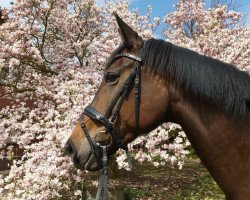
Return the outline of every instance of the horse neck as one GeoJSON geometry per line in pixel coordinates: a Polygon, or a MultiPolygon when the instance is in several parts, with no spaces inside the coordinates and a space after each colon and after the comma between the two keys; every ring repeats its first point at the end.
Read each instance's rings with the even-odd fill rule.
{"type": "Polygon", "coordinates": [[[249,173],[250,165],[250,147],[249,143],[250,139],[250,114],[247,118],[245,123],[243,123],[242,119],[236,119],[229,115],[225,114],[223,110],[200,99],[192,97],[193,96],[179,90],[175,90],[170,93],[170,105],[172,121],[181,125],[196,152],[205,166],[209,171],[226,194],[231,194],[238,187],[242,188],[247,187],[246,190],[250,191],[250,171],[249,173]],[[234,185],[239,183],[239,179],[244,186],[234,185]]]}

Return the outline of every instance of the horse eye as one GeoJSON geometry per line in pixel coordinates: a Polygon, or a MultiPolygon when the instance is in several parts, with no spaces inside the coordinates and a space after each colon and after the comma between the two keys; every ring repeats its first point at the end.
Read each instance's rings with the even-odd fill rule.
{"type": "Polygon", "coordinates": [[[118,79],[119,75],[111,72],[107,72],[104,77],[106,82],[114,82],[118,79]]]}

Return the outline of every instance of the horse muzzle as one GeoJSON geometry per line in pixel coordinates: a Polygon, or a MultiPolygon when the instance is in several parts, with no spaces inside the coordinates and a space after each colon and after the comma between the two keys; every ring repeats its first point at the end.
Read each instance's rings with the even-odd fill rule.
{"type": "MultiPolygon", "coordinates": [[[[101,162],[96,155],[93,154],[91,150],[87,141],[83,142],[82,146],[81,144],[81,149],[77,151],[76,147],[75,146],[71,140],[69,139],[66,143],[65,148],[64,146],[64,151],[67,156],[71,157],[75,167],[82,170],[93,171],[97,171],[101,169],[102,167],[101,162]]],[[[98,154],[100,153],[96,151],[97,155],[98,154]]]]}

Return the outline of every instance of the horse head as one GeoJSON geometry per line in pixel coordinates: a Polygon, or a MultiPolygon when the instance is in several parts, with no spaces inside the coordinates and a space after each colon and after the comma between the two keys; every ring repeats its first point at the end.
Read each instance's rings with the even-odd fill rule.
{"type": "Polygon", "coordinates": [[[77,123],[65,147],[68,153],[72,158],[76,167],[82,169],[86,169],[90,171],[98,170],[102,167],[100,163],[100,157],[96,145],[108,145],[108,154],[111,155],[120,148],[125,150],[128,143],[132,141],[140,134],[146,133],[152,130],[161,124],[166,117],[166,113],[168,106],[168,90],[165,85],[165,81],[159,75],[155,74],[145,66],[143,62],[144,46],[145,41],[129,26],[117,15],[115,14],[119,29],[120,34],[123,42],[111,55],[107,64],[104,70],[104,75],[100,86],[92,102],[85,110],[82,117],[77,123]]]}

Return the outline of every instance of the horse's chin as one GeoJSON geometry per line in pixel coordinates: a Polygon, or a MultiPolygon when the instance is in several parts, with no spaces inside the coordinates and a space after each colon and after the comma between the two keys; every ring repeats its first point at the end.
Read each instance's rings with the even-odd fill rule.
{"type": "Polygon", "coordinates": [[[94,155],[92,153],[90,157],[84,166],[83,164],[81,168],[91,172],[100,171],[98,170],[102,169],[102,167],[99,162],[97,162],[94,155]]]}

